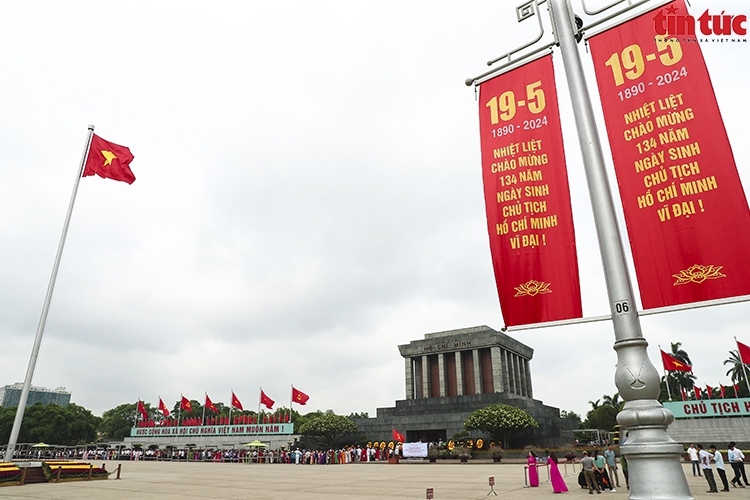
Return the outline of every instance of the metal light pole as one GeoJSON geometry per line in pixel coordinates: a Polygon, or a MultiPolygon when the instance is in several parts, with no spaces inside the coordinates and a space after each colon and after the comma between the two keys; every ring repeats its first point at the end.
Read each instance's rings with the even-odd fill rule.
{"type": "Polygon", "coordinates": [[[627,458],[630,476],[630,499],[644,499],[683,500],[692,498],[680,460],[684,449],[667,434],[667,426],[674,421],[674,416],[657,401],[660,391],[659,374],[649,359],[646,351],[647,343],[642,334],[625,257],[606,174],[604,160],[581,62],[575,39],[576,28],[573,11],[568,0],[547,0],[552,17],[553,28],[560,47],[571,97],[600,248],[615,335],[614,349],[619,357],[614,379],[619,392],[626,404],[616,419],[629,435],[620,448],[627,458]]]}

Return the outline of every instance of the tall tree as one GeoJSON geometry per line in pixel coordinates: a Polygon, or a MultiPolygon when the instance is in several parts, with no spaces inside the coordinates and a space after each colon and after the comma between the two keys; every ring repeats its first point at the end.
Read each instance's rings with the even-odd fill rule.
{"type": "Polygon", "coordinates": [[[572,420],[576,423],[576,427],[580,427],[581,423],[582,423],[582,419],[580,415],[573,411],[561,410],[560,413],[560,417],[563,419],[572,420]]]}
{"type": "Polygon", "coordinates": [[[620,411],[624,401],[620,401],[619,391],[615,393],[615,394],[611,396],[607,395],[603,395],[602,400],[603,398],[603,406],[609,406],[614,408],[620,411]]]}
{"type": "Polygon", "coordinates": [[[506,404],[494,404],[474,411],[465,421],[464,426],[467,430],[476,430],[481,431],[490,436],[493,441],[502,443],[507,448],[510,441],[519,433],[525,430],[538,427],[538,423],[530,414],[523,410],[506,404]]]}
{"type": "Polygon", "coordinates": [[[739,386],[738,397],[748,397],[748,392],[746,380],[746,370],[750,370],[750,365],[744,363],[744,369],[738,350],[731,350],[729,353],[729,357],[722,364],[731,366],[725,374],[730,377],[733,383],[739,386]]]}
{"type": "MultiPolygon", "coordinates": [[[[91,414],[89,410],[72,403],[64,407],[53,404],[44,405],[39,402],[26,409],[18,440],[20,442],[35,443],[42,442],[59,445],[68,445],[85,444],[95,441],[97,437],[97,428],[101,419],[91,414]]],[[[0,417],[0,428],[4,432],[0,437],[0,444],[6,444],[9,439],[11,426],[16,412],[16,407],[4,409],[0,417]]]]}
{"type": "Polygon", "coordinates": [[[612,432],[617,422],[616,417],[620,410],[610,405],[603,405],[588,412],[586,419],[582,424],[583,428],[590,429],[597,429],[612,432]]]}
{"type": "Polygon", "coordinates": [[[136,418],[136,402],[131,403],[125,403],[104,412],[99,427],[99,431],[103,438],[111,440],[120,440],[131,435],[131,430],[134,425],[136,418]]]}
{"type": "Polygon", "coordinates": [[[351,420],[344,416],[337,415],[328,409],[325,413],[313,416],[307,419],[299,426],[298,431],[302,436],[316,439],[321,447],[334,448],[343,437],[357,432],[357,425],[351,420]]]}

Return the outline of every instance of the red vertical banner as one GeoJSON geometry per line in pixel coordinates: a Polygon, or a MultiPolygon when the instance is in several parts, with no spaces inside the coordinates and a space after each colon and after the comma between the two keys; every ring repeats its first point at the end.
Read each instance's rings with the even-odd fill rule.
{"type": "Polygon", "coordinates": [[[750,213],[723,122],[697,37],[660,35],[666,27],[698,22],[688,16],[684,0],[678,0],[596,35],[589,40],[643,306],[647,309],[750,294],[750,267],[746,262],[750,239],[750,213]]]}
{"type": "Polygon", "coordinates": [[[511,326],[582,317],[579,277],[569,191],[552,60],[549,54],[481,84],[479,89],[480,129],[483,180],[491,253],[501,308],[506,325],[511,326]]]}

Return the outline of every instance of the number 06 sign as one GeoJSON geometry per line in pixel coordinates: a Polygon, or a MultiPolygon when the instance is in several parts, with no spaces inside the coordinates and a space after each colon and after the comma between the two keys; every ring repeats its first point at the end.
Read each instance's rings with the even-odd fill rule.
{"type": "Polygon", "coordinates": [[[548,55],[480,84],[480,134],[482,150],[482,168],[491,254],[505,324],[511,326],[582,317],[577,261],[566,169],[552,62],[548,55]]]}
{"type": "Polygon", "coordinates": [[[750,267],[746,263],[746,252],[750,245],[750,213],[723,122],[697,37],[660,35],[655,24],[685,19],[688,13],[683,0],[678,0],[594,36],[589,41],[642,300],[643,308],[653,308],[750,294],[750,267]]]}

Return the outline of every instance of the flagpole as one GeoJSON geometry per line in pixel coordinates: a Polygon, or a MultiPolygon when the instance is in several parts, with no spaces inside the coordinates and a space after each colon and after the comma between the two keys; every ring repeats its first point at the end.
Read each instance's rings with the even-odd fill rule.
{"type": "Polygon", "coordinates": [[[294,388],[293,384],[289,384],[291,385],[290,399],[289,412],[289,421],[291,424],[292,414],[292,409],[293,399],[292,395],[294,390],[294,388]]]}
{"type": "MultiPolygon", "coordinates": [[[[745,363],[743,362],[741,353],[740,352],[739,344],[735,335],[734,339],[737,346],[739,360],[742,367],[745,378],[746,384],[748,388],[749,393],[750,391],[750,380],[748,379],[748,375],[747,371],[745,367],[745,363]]],[[[7,459],[6,457],[6,461],[8,461],[7,459]]],[[[736,394],[736,389],[735,392],[736,394]]]]}
{"type": "Polygon", "coordinates": [[[205,425],[205,415],[207,396],[207,392],[204,391],[204,401],[203,410],[202,414],[201,425],[205,425]]]}
{"type": "Polygon", "coordinates": [[[178,408],[178,418],[177,425],[179,428],[180,424],[181,416],[182,402],[184,397],[182,393],[181,392],[180,402],[178,408]]]}
{"type": "Polygon", "coordinates": [[[20,430],[27,401],[44,331],[58,271],[70,222],[78,188],[93,135],[94,125],[88,125],[88,135],[74,185],[57,251],[40,318],[28,366],[13,425],[4,457],[5,462],[11,462],[20,430]]]}
{"type": "Polygon", "coordinates": [[[231,390],[230,401],[229,418],[228,416],[229,421],[228,424],[231,425],[231,415],[233,407],[233,400],[232,396],[234,395],[233,390],[232,388],[231,390]]]}

